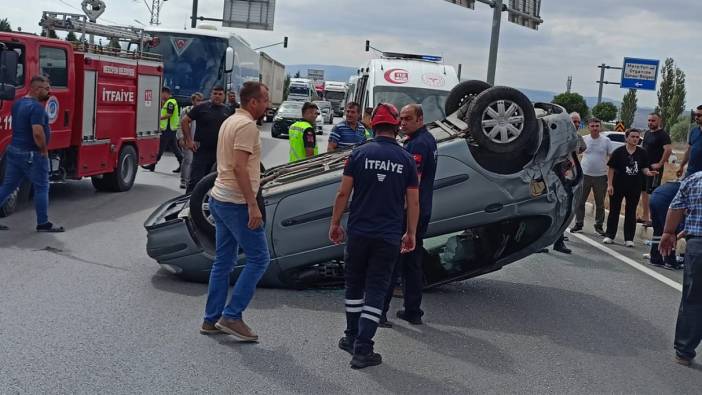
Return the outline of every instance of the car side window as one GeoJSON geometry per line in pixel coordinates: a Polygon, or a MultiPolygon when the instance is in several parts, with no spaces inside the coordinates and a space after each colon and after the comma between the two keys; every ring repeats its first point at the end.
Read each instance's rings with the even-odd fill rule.
{"type": "Polygon", "coordinates": [[[64,49],[52,47],[40,47],[39,54],[39,62],[41,74],[49,78],[50,83],[52,87],[67,87],[68,85],[67,53],[64,49]]]}

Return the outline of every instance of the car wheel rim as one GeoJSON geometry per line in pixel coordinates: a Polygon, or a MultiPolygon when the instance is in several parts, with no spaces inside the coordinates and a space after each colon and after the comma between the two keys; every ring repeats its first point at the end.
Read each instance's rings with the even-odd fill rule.
{"type": "Polygon", "coordinates": [[[210,225],[215,226],[215,222],[211,212],[209,208],[209,204],[210,192],[208,191],[205,195],[203,199],[202,206],[202,211],[203,215],[207,221],[210,225]]]}
{"type": "Polygon", "coordinates": [[[506,144],[514,141],[523,133],[525,121],[524,110],[517,104],[508,100],[499,100],[490,104],[483,112],[481,122],[482,132],[493,142],[499,144],[506,144]]]}
{"type": "Polygon", "coordinates": [[[127,183],[132,177],[136,170],[135,167],[134,162],[131,155],[126,155],[122,158],[122,162],[120,168],[120,175],[123,182],[127,183]]]}

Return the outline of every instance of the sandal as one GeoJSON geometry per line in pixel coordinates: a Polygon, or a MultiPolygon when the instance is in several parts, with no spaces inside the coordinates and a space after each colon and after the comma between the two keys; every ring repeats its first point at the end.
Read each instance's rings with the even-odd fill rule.
{"type": "Polygon", "coordinates": [[[54,226],[51,222],[47,222],[47,223],[39,225],[37,225],[36,230],[37,232],[56,233],[60,233],[65,232],[65,229],[61,226],[54,226]]]}

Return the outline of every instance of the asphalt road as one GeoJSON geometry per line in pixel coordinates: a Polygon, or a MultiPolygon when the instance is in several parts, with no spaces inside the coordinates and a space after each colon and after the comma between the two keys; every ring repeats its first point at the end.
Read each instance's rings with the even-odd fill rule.
{"type": "MultiPolygon", "coordinates": [[[[88,180],[52,186],[50,217],[69,230],[63,234],[36,234],[31,206],[1,221],[12,229],[0,235],[0,393],[440,393],[698,393],[702,385],[702,367],[684,368],[672,362],[673,331],[680,293],[571,235],[572,257],[556,253],[538,254],[479,278],[442,287],[425,295],[426,325],[416,327],[395,321],[395,328],[379,330],[376,348],[385,357],[383,365],[355,372],[348,367],[350,357],[335,346],[344,326],[343,293],[339,289],[298,291],[259,289],[245,319],[262,336],[260,344],[240,344],[226,336],[201,336],[197,331],[204,308],[206,285],[182,282],[162,270],[146,255],[143,222],[157,204],[180,193],[177,176],[169,172],[177,165],[172,157],[166,157],[155,173],[140,170],[135,187],[129,193],[96,193],[88,180]]],[[[270,139],[264,132],[264,161],[268,167],[287,160],[287,141],[270,139]]],[[[392,312],[400,305],[395,299],[392,312]]]]}

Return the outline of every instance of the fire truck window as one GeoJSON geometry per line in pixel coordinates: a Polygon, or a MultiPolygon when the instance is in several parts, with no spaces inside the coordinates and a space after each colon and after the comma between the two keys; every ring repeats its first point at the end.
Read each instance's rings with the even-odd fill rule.
{"type": "Polygon", "coordinates": [[[52,87],[67,87],[68,83],[67,56],[65,49],[46,47],[41,47],[39,52],[41,73],[49,78],[52,87]]]}

